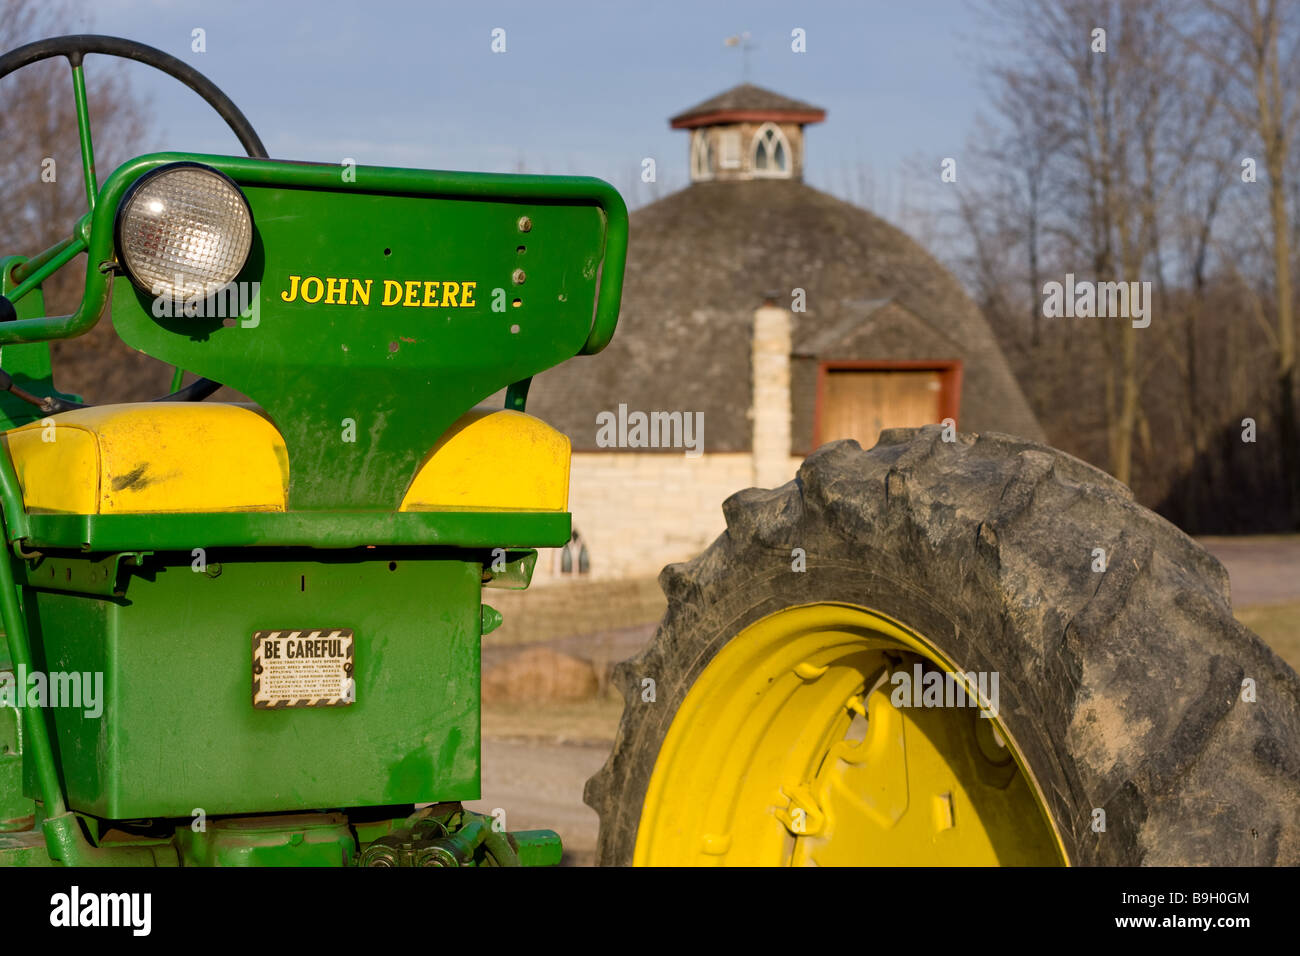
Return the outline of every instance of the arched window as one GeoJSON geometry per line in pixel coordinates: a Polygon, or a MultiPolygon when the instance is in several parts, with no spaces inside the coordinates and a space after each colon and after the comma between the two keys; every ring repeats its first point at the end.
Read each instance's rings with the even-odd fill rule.
{"type": "Polygon", "coordinates": [[[788,178],[791,174],[791,156],[789,144],[784,134],[775,124],[767,122],[755,134],[753,142],[752,168],[754,177],[788,178]]]}
{"type": "Polygon", "coordinates": [[[693,132],[692,141],[691,164],[693,180],[704,180],[713,178],[714,172],[714,152],[709,131],[704,129],[698,129],[693,132]]]}
{"type": "Polygon", "coordinates": [[[572,529],[570,541],[560,550],[561,568],[561,574],[567,575],[576,573],[585,575],[590,572],[589,552],[585,543],[576,529],[572,529]]]}

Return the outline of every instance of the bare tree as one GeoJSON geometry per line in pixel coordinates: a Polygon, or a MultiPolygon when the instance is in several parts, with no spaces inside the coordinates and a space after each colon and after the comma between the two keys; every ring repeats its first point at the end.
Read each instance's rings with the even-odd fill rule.
{"type": "MultiPolygon", "coordinates": [[[[1293,147],[1300,122],[1300,60],[1300,33],[1295,5],[1272,0],[1202,0],[1209,21],[1184,36],[1187,45],[1228,78],[1224,105],[1243,135],[1250,138],[1262,152],[1267,181],[1267,202],[1269,214],[1274,328],[1275,394],[1280,463],[1285,475],[1300,476],[1300,427],[1297,423],[1295,313],[1292,252],[1292,206],[1295,197],[1287,192],[1295,187],[1288,177],[1293,147]]],[[[1293,520],[1300,520],[1300,492],[1292,491],[1291,504],[1293,520]]]]}
{"type": "MultiPolygon", "coordinates": [[[[1180,48],[1168,38],[1160,23],[1186,0],[1046,0],[993,0],[990,6],[1021,55],[993,69],[994,98],[1005,134],[996,145],[1007,168],[1018,170],[1020,182],[1006,195],[1015,196],[1021,218],[1026,279],[1035,297],[1029,300],[1031,344],[1037,345],[1042,335],[1040,288],[1046,274],[1044,246],[1055,246],[1055,265],[1065,272],[1083,273],[1096,282],[1150,282],[1163,287],[1160,227],[1172,153],[1187,146],[1175,126],[1180,48]]],[[[1099,370],[1101,399],[1106,425],[1107,463],[1121,481],[1131,482],[1136,435],[1144,426],[1141,398],[1145,371],[1138,328],[1115,317],[1092,325],[1105,358],[1099,370]]],[[[1067,328],[1065,352],[1074,351],[1067,328]]]]}
{"type": "MultiPolygon", "coordinates": [[[[0,254],[31,256],[67,237],[87,208],[69,63],[60,57],[27,66],[0,81],[0,195],[3,199],[5,229],[0,254]]],[[[97,400],[154,397],[168,380],[165,367],[119,342],[106,320],[80,339],[53,342],[56,380],[61,388],[85,393],[97,400]]],[[[86,69],[96,164],[100,170],[109,170],[140,151],[140,140],[146,126],[140,102],[132,93],[120,63],[104,56],[87,58],[86,69]]],[[[0,21],[0,53],[34,40],[87,30],[69,3],[46,0],[6,0],[4,17],[0,21]]],[[[43,288],[47,315],[65,314],[77,307],[84,284],[84,255],[47,280],[43,288]]]]}
{"type": "Polygon", "coordinates": [[[1294,457],[1298,443],[1287,435],[1284,413],[1273,394],[1294,390],[1294,337],[1288,312],[1277,303],[1294,301],[1293,261],[1300,232],[1297,177],[1283,176],[1293,159],[1295,111],[1296,25],[1281,16],[1281,0],[1213,0],[981,0],[994,27],[983,50],[996,51],[985,71],[994,114],[972,143],[976,174],[963,184],[953,211],[965,228],[960,263],[1053,442],[1104,465],[1154,505],[1202,528],[1293,526],[1300,516],[1285,518],[1281,503],[1296,494],[1297,463],[1259,454],[1241,441],[1241,418],[1264,411],[1278,444],[1294,457]],[[1070,271],[1101,281],[1150,281],[1155,295],[1154,322],[1145,330],[1117,320],[1042,320],[1042,283],[1070,271]],[[1244,148],[1258,157],[1271,189],[1243,184],[1239,177],[1244,148]],[[1235,10],[1236,28],[1222,21],[1235,10]],[[1225,502],[1236,493],[1240,508],[1225,502]]]}

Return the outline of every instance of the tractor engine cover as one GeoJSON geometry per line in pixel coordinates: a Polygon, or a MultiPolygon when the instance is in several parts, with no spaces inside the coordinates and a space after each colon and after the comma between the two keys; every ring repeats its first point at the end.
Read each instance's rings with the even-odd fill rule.
{"type": "MultiPolygon", "coordinates": [[[[46,659],[36,664],[47,673],[103,675],[102,698],[93,707],[57,706],[49,708],[71,808],[105,819],[129,819],[248,813],[478,799],[479,792],[480,563],[442,558],[431,548],[325,552],[302,549],[237,549],[207,552],[204,570],[184,551],[144,556],[118,570],[121,596],[57,590],[42,584],[39,562],[28,578],[36,589],[30,619],[46,659]],[[268,660],[267,636],[277,634],[277,654],[268,660]],[[294,699],[294,680],[307,689],[307,699],[294,699]],[[339,687],[339,672],[346,672],[352,683],[339,687]]],[[[91,571],[70,577],[73,587],[94,577],[91,571]]]]}

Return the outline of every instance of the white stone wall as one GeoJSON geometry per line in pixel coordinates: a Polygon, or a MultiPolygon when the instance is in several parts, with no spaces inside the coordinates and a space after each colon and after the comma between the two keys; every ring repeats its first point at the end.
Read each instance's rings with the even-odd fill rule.
{"type": "MultiPolygon", "coordinates": [[[[644,453],[612,450],[575,453],[572,457],[569,504],[574,526],[588,544],[592,578],[655,576],[666,563],[688,559],[703,550],[725,527],[720,504],[727,496],[752,484],[750,454],[705,454],[691,459],[680,453],[644,453]]],[[[537,578],[542,577],[543,565],[551,572],[552,551],[540,555],[537,578]]]]}
{"type": "MultiPolygon", "coordinates": [[[[705,549],[726,528],[720,504],[733,493],[751,487],[778,487],[793,478],[801,460],[790,456],[791,436],[790,313],[773,305],[755,311],[752,346],[753,378],[752,453],[708,454],[688,458],[685,453],[615,450],[574,453],[572,457],[569,502],[574,526],[588,547],[591,579],[654,577],[666,564],[690,559],[705,549]]],[[[548,550],[541,553],[533,583],[541,585],[579,578],[560,574],[560,551],[548,550]]]]}
{"type": "MultiPolygon", "coordinates": [[[[700,455],[697,459],[671,453],[645,453],[614,451],[575,453],[572,458],[569,506],[575,527],[586,541],[591,560],[591,578],[631,578],[657,575],[665,564],[690,559],[702,551],[726,528],[720,504],[734,492],[753,486],[753,458],[749,453],[700,455]]],[[[541,586],[570,578],[559,574],[558,550],[541,551],[533,585],[541,586]]],[[[779,485],[793,478],[802,460],[786,455],[784,471],[772,484],[779,485]]]]}

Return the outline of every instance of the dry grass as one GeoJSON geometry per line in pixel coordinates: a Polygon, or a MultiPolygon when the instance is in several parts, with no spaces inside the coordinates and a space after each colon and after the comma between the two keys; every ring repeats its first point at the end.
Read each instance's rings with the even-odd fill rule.
{"type": "Polygon", "coordinates": [[[505,619],[502,626],[484,639],[485,645],[500,646],[549,641],[657,622],[666,610],[666,600],[655,578],[603,579],[555,582],[521,591],[490,589],[483,591],[483,601],[500,611],[505,619]]]}
{"type": "Polygon", "coordinates": [[[521,705],[497,704],[483,707],[482,728],[484,736],[505,739],[559,743],[583,743],[612,742],[623,708],[623,700],[613,692],[588,701],[521,705]]]}
{"type": "Polygon", "coordinates": [[[1237,611],[1238,620],[1257,634],[1294,669],[1300,672],[1300,600],[1277,604],[1261,605],[1244,608],[1237,611]]]}

